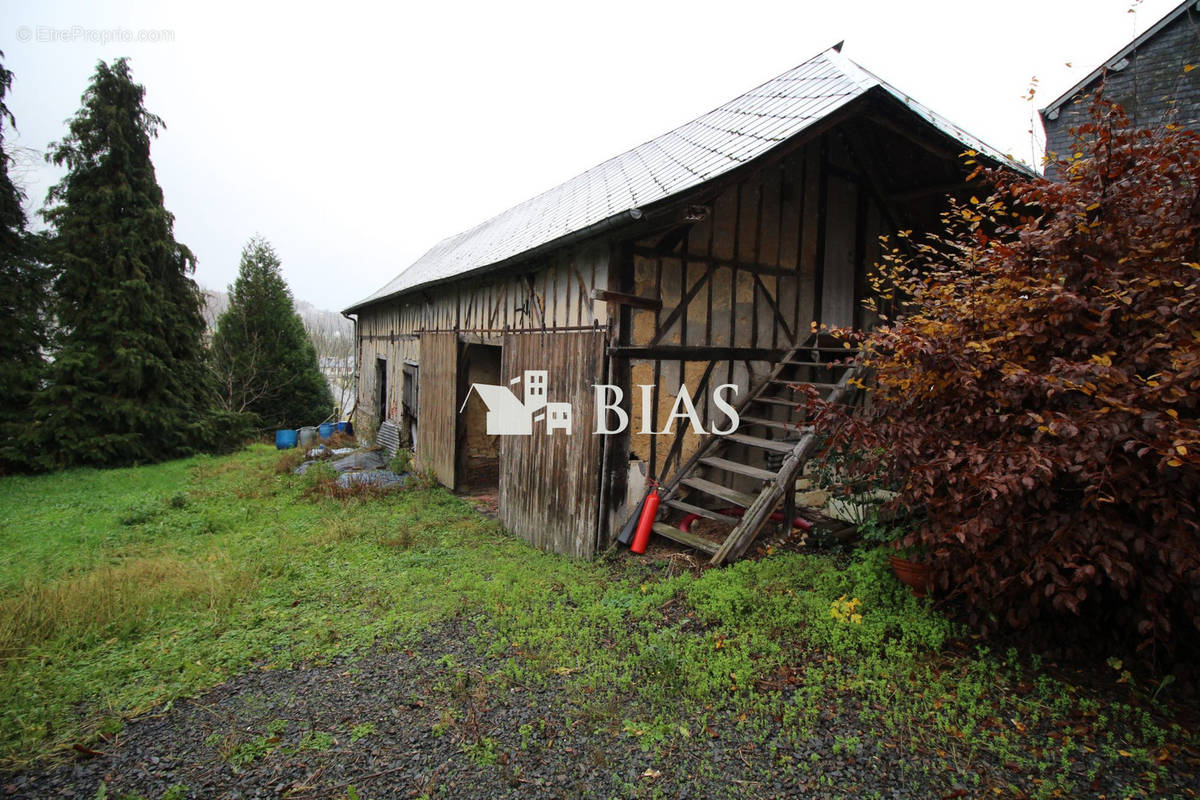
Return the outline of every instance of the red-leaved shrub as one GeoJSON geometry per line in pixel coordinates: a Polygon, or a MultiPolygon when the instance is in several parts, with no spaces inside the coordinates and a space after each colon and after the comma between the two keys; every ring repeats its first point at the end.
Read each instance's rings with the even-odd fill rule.
{"type": "Polygon", "coordinates": [[[1058,166],[1062,181],[1023,177],[1001,170],[976,169],[996,188],[991,196],[951,207],[943,235],[919,241],[902,233],[879,268],[878,295],[902,310],[864,340],[876,383],[867,415],[849,427],[862,447],[881,448],[881,470],[900,479],[901,502],[914,516],[902,544],[926,553],[941,587],[963,598],[974,622],[984,630],[1050,622],[1052,630],[1114,631],[1142,646],[1170,647],[1200,632],[1200,422],[1200,135],[1170,128],[1131,130],[1119,109],[1097,103],[1091,123],[1079,129],[1080,151],[1058,166]]]}

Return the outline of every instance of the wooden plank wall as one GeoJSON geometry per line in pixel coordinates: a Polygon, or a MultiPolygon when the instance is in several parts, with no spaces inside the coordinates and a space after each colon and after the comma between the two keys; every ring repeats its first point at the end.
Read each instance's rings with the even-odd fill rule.
{"type": "Polygon", "coordinates": [[[547,399],[552,402],[571,402],[574,413],[571,436],[560,430],[548,434],[538,422],[532,435],[501,437],[499,503],[502,524],[542,550],[586,558],[596,555],[600,478],[600,461],[604,437],[593,435],[594,397],[592,386],[603,369],[606,337],[603,332],[511,333],[505,335],[501,375],[518,376],[528,369],[548,370],[547,399]]]}
{"type": "Polygon", "coordinates": [[[423,333],[420,338],[421,353],[424,357],[419,372],[419,412],[416,455],[418,465],[433,469],[442,483],[453,489],[456,484],[456,426],[458,414],[459,387],[458,374],[458,339],[455,333],[423,333]]]}
{"type": "Polygon", "coordinates": [[[358,364],[364,365],[359,374],[356,426],[368,431],[380,422],[374,418],[374,362],[377,357],[388,359],[388,418],[397,421],[402,387],[401,363],[405,360],[422,362],[419,338],[422,332],[450,331],[498,340],[508,330],[546,330],[607,326],[607,302],[592,300],[591,290],[608,286],[609,243],[593,242],[559,252],[502,275],[483,276],[412,293],[397,301],[381,303],[358,314],[358,364]]]}

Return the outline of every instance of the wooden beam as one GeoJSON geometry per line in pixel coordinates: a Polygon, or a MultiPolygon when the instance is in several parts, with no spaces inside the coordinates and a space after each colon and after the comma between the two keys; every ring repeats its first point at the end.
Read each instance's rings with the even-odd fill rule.
{"type": "Polygon", "coordinates": [[[890,193],[887,197],[889,201],[901,203],[935,195],[940,196],[970,189],[972,185],[962,181],[954,181],[943,183],[915,187],[890,193]]]}
{"type": "Polygon", "coordinates": [[[606,301],[635,308],[651,310],[660,310],[663,302],[658,298],[652,298],[600,289],[593,289],[590,297],[594,300],[606,301]]]}
{"type": "Polygon", "coordinates": [[[652,248],[638,246],[633,248],[634,254],[647,258],[657,258],[681,260],[685,258],[689,262],[746,271],[755,272],[761,275],[792,277],[796,276],[796,270],[769,265],[717,257],[707,254],[699,254],[689,253],[685,255],[677,253],[661,253],[652,248]]]}
{"type": "MultiPolygon", "coordinates": [[[[682,444],[685,436],[686,426],[680,423],[676,428],[676,433],[673,443],[664,460],[661,478],[665,478],[673,458],[677,465],[681,455],[682,444]]],[[[700,381],[695,386],[693,399],[706,396],[710,377],[716,362],[709,361],[700,381]]],[[[684,370],[683,361],[680,366],[682,380],[684,370]]]]}
{"type": "MultiPolygon", "coordinates": [[[[788,342],[794,341],[793,331],[781,312],[776,300],[767,290],[765,285],[758,274],[754,274],[754,281],[757,288],[766,300],[774,315],[778,326],[782,328],[785,334],[788,342]]],[[[755,322],[757,326],[757,320],[755,322]]]]}
{"type": "Polygon", "coordinates": [[[653,345],[657,344],[680,316],[686,312],[687,306],[706,282],[711,279],[713,272],[711,263],[706,271],[687,291],[681,299],[679,303],[658,326],[654,336],[649,344],[653,345]]]}
{"type": "MultiPolygon", "coordinates": [[[[906,126],[895,121],[881,113],[876,113],[865,115],[865,119],[898,135],[920,148],[941,159],[954,158],[958,155],[959,150],[946,142],[936,142],[921,136],[906,126]]],[[[927,123],[927,127],[931,130],[935,130],[932,125],[927,123]]]]}
{"type": "Polygon", "coordinates": [[[719,545],[716,543],[692,533],[680,530],[670,525],[655,522],[651,529],[659,535],[689,547],[713,554],[717,551],[719,545]]]}
{"type": "Polygon", "coordinates": [[[668,255],[674,252],[678,245],[685,240],[694,222],[681,225],[668,231],[656,244],[653,249],[659,255],[668,255]]]}
{"type": "Polygon", "coordinates": [[[613,346],[608,349],[609,355],[619,358],[629,359],[695,361],[733,361],[742,360],[774,362],[791,351],[771,348],[759,348],[715,346],[650,345],[652,346],[613,346]]]}

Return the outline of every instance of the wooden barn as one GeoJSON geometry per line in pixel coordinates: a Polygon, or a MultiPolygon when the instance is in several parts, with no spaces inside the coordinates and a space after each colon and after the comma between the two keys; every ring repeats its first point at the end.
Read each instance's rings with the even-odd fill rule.
{"type": "Polygon", "coordinates": [[[1133,124],[1142,127],[1153,127],[1171,122],[1192,129],[1200,128],[1200,72],[1193,68],[1200,65],[1200,1],[1186,0],[1140,35],[1128,43],[1073,87],[1044,108],[1040,113],[1046,136],[1046,154],[1053,159],[1068,157],[1075,150],[1071,129],[1089,121],[1091,98],[1102,87],[1106,99],[1121,104],[1133,124]]]}
{"type": "MultiPolygon", "coordinates": [[[[503,525],[541,548],[587,558],[605,549],[643,497],[648,479],[661,481],[667,492],[659,519],[690,513],[738,523],[739,510],[789,500],[806,436],[795,420],[789,384],[807,380],[825,392],[840,392],[848,372],[819,366],[828,359],[814,326],[872,325],[862,306],[882,233],[935,227],[947,193],[968,192],[962,154],[971,150],[994,164],[1007,159],[843,56],[839,45],[693,121],[603,163],[436,246],[385,286],[344,312],[356,318],[359,376],[356,426],[363,431],[394,425],[443,484],[452,488],[495,482],[503,525]],[[596,384],[618,386],[630,424],[623,432],[597,435],[596,384]],[[696,432],[677,393],[686,384],[704,433],[696,432]],[[720,433],[729,422],[719,399],[739,407],[741,423],[736,432],[720,433]],[[522,435],[496,435],[503,413],[526,427],[522,435]]],[[[661,523],[655,530],[725,559],[736,557],[746,543],[719,548],[661,523]]],[[[607,411],[599,417],[607,431],[619,428],[619,413],[607,411]]]]}

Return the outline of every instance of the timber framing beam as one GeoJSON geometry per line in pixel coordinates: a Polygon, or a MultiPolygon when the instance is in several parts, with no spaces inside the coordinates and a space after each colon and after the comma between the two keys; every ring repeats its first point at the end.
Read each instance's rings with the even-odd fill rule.
{"type": "Polygon", "coordinates": [[[663,305],[660,298],[645,297],[632,294],[600,289],[593,289],[590,296],[594,300],[605,301],[636,308],[659,311],[663,305]]]}
{"type": "Polygon", "coordinates": [[[650,344],[652,346],[657,344],[676,321],[686,312],[688,304],[692,301],[702,286],[712,279],[713,267],[710,262],[709,267],[703,275],[697,279],[684,295],[677,306],[670,313],[665,320],[658,322],[656,332],[650,344]]]}
{"type": "Polygon", "coordinates": [[[687,361],[777,361],[790,351],[784,349],[770,348],[707,346],[652,345],[648,346],[613,346],[608,348],[608,354],[616,358],[646,360],[687,361]]]}
{"type": "Polygon", "coordinates": [[[653,248],[640,246],[636,246],[632,248],[634,255],[652,259],[657,258],[678,260],[685,258],[689,263],[706,264],[716,267],[723,267],[757,273],[761,275],[767,275],[787,277],[793,277],[797,274],[795,269],[782,268],[775,266],[723,258],[704,254],[696,254],[662,253],[653,248]]]}
{"type": "MultiPolygon", "coordinates": [[[[950,194],[960,192],[972,188],[970,183],[962,181],[956,181],[938,184],[921,186],[894,192],[887,196],[893,202],[906,202],[921,199],[929,196],[950,194]]],[[[975,186],[983,186],[982,181],[975,186]]]]}

